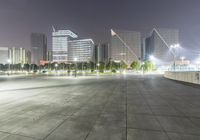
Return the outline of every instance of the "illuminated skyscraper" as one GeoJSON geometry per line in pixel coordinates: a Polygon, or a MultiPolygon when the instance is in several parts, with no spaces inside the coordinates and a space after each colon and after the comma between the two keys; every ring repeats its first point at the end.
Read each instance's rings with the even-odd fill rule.
{"type": "Polygon", "coordinates": [[[11,64],[26,64],[30,62],[29,58],[30,60],[30,52],[23,48],[18,48],[12,47],[14,48],[9,48],[9,52],[8,50],[9,54],[9,60],[11,60],[11,64]]]}
{"type": "Polygon", "coordinates": [[[115,36],[117,35],[111,37],[111,59],[115,61],[123,61],[129,65],[135,60],[136,60],[140,59],[141,49],[141,36],[140,32],[133,31],[115,30],[115,31],[118,36],[115,36]],[[126,44],[126,46],[122,41],[123,40],[126,44]],[[122,39],[120,41],[119,36],[122,39]],[[129,46],[130,50],[128,48],[129,46]],[[132,52],[134,53],[131,53],[132,52]]]}
{"type": "Polygon", "coordinates": [[[92,39],[83,39],[79,40],[72,40],[68,42],[68,60],[69,62],[73,62],[75,59],[76,57],[76,61],[81,62],[85,62],[92,61],[93,57],[94,45],[94,43],[92,39]]]}
{"type": "Polygon", "coordinates": [[[159,62],[167,63],[173,61],[174,58],[172,53],[170,51],[173,51],[171,50],[170,50],[170,46],[175,44],[179,44],[179,31],[174,29],[153,29],[150,35],[145,39],[144,50],[144,57],[147,61],[151,55],[152,55],[159,60],[161,61],[159,62]]]}
{"type": "Polygon", "coordinates": [[[32,33],[31,36],[31,60],[32,58],[31,63],[34,64],[39,65],[40,63],[40,61],[45,60],[46,60],[47,50],[47,38],[45,34],[37,33],[32,33]]]}
{"type": "Polygon", "coordinates": [[[52,33],[52,51],[53,55],[52,53],[53,60],[51,61],[58,62],[67,62],[68,60],[68,42],[70,38],[77,38],[78,36],[76,34],[69,30],[57,30],[57,31],[53,28],[54,29],[52,33]]]}
{"type": "Polygon", "coordinates": [[[8,47],[0,47],[0,64],[5,64],[9,62],[7,62],[8,60],[8,47]]]}
{"type": "Polygon", "coordinates": [[[105,63],[109,62],[110,56],[111,58],[110,53],[110,45],[108,43],[105,43],[101,44],[95,45],[94,50],[94,58],[96,63],[102,62],[106,62],[105,63]]]}

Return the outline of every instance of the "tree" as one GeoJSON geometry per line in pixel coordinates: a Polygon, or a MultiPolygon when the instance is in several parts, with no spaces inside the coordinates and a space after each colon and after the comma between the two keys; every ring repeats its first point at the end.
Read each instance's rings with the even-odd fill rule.
{"type": "Polygon", "coordinates": [[[114,61],[111,62],[111,67],[112,71],[115,70],[115,71],[119,69],[120,67],[120,63],[117,63],[114,61]]]}
{"type": "Polygon", "coordinates": [[[133,61],[131,64],[132,69],[137,71],[140,70],[141,66],[141,63],[138,61],[133,61]]]}
{"type": "Polygon", "coordinates": [[[0,71],[5,71],[5,65],[1,64],[0,65],[0,71]]]}
{"type": "Polygon", "coordinates": [[[145,72],[146,71],[150,71],[155,70],[155,64],[154,64],[150,61],[145,61],[143,67],[145,72]]]}
{"type": "Polygon", "coordinates": [[[112,61],[109,61],[106,65],[106,70],[111,70],[112,68],[111,64],[112,66],[112,61]]]}
{"type": "Polygon", "coordinates": [[[24,69],[25,71],[29,71],[30,67],[30,65],[28,64],[24,64],[24,69]]]}
{"type": "Polygon", "coordinates": [[[31,70],[35,71],[34,72],[38,70],[38,66],[35,64],[31,64],[31,70]]]}
{"type": "Polygon", "coordinates": [[[92,73],[94,71],[95,67],[95,63],[91,61],[89,63],[89,67],[92,73]]]}
{"type": "Polygon", "coordinates": [[[121,61],[120,66],[121,64],[121,69],[127,69],[128,65],[123,61],[121,61]]]}
{"type": "Polygon", "coordinates": [[[98,67],[100,73],[104,73],[105,67],[105,63],[103,62],[99,62],[100,65],[98,67]]]}

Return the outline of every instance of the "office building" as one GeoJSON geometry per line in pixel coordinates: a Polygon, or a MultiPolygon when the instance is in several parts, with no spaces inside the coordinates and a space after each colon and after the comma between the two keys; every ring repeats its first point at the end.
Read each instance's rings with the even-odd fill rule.
{"type": "Polygon", "coordinates": [[[0,64],[7,64],[8,62],[8,47],[0,47],[0,64]]]}
{"type": "Polygon", "coordinates": [[[54,59],[51,58],[53,58],[53,54],[52,51],[47,51],[47,61],[50,62],[54,59]]]}
{"type": "Polygon", "coordinates": [[[28,51],[23,48],[18,48],[12,47],[14,48],[9,48],[8,52],[9,56],[9,60],[11,60],[11,64],[26,64],[30,62],[30,52],[28,51]]]}
{"type": "Polygon", "coordinates": [[[68,42],[70,39],[74,39],[78,37],[76,34],[69,30],[55,30],[53,27],[52,38],[52,61],[55,62],[67,62],[68,60],[68,42]]]}
{"type": "Polygon", "coordinates": [[[31,51],[27,50],[26,51],[26,62],[27,64],[31,64],[31,51]]]}
{"type": "Polygon", "coordinates": [[[92,61],[93,57],[94,45],[94,43],[92,39],[82,39],[80,40],[72,40],[68,41],[68,62],[74,62],[76,60],[78,62],[87,62],[92,61]]]}
{"type": "MultiPolygon", "coordinates": [[[[174,29],[153,29],[153,30],[149,36],[145,38],[145,43],[143,47],[144,51],[143,57],[145,60],[149,60],[150,58],[148,57],[153,56],[161,63],[167,63],[173,61],[174,57],[173,56],[172,51],[178,51],[176,50],[170,50],[170,46],[175,44],[179,44],[179,31],[174,29]]],[[[178,52],[176,52],[177,57],[179,56],[178,52]]]]}
{"type": "Polygon", "coordinates": [[[139,32],[133,31],[115,30],[115,32],[117,35],[112,36],[111,39],[111,59],[114,61],[123,61],[127,64],[130,65],[133,61],[138,60],[140,59],[141,49],[141,33],[139,32]]]}
{"type": "Polygon", "coordinates": [[[45,61],[47,56],[46,57],[47,51],[47,38],[45,34],[39,33],[32,33],[31,36],[31,63],[33,64],[40,65],[40,61],[42,60],[45,61]]]}
{"type": "Polygon", "coordinates": [[[106,63],[109,62],[110,56],[111,58],[110,52],[111,54],[110,49],[110,45],[108,43],[105,43],[101,44],[95,45],[94,50],[94,58],[96,63],[102,62],[106,63]]]}

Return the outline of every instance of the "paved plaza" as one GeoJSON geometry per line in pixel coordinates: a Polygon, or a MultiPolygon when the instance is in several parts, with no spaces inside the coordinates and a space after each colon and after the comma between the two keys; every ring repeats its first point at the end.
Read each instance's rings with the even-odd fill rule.
{"type": "Polygon", "coordinates": [[[16,77],[11,76],[5,77],[0,77],[0,140],[200,140],[200,87],[176,82],[164,78],[160,75],[130,75],[123,76],[93,76],[72,78],[53,76],[38,76],[16,77]]]}

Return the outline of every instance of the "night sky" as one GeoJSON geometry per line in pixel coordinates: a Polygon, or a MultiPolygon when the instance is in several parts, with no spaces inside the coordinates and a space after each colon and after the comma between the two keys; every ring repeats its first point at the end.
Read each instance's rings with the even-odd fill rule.
{"type": "Polygon", "coordinates": [[[51,48],[51,26],[53,25],[60,29],[70,29],[76,33],[82,38],[92,38],[96,43],[109,41],[110,35],[110,28],[141,31],[144,36],[147,32],[148,34],[153,27],[180,29],[180,42],[183,47],[187,48],[200,49],[200,0],[0,0],[0,46],[11,47],[13,46],[20,47],[30,48],[30,32],[38,32],[45,33],[48,37],[48,47],[51,48]]]}

